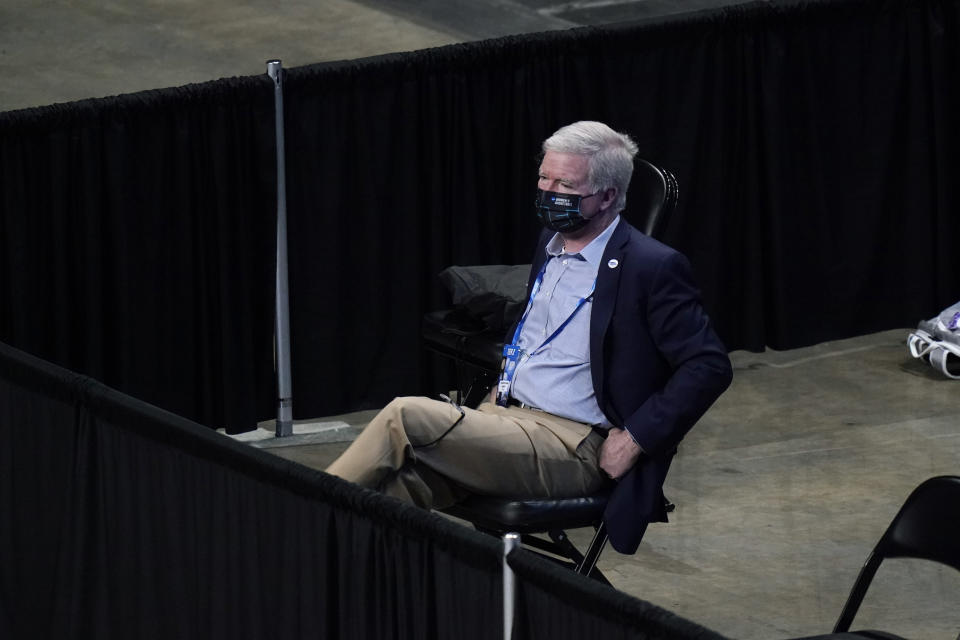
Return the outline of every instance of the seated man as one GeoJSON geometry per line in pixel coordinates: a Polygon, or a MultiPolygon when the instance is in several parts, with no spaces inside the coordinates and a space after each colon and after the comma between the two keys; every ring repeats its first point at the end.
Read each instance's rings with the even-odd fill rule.
{"type": "Polygon", "coordinates": [[[731,382],[731,367],[725,349],[703,312],[688,262],[681,254],[646,236],[621,219],[637,147],[631,139],[601,123],[584,121],[563,127],[545,141],[539,173],[536,214],[545,227],[531,268],[528,306],[505,345],[503,373],[489,400],[475,410],[428,398],[397,398],[385,407],[327,472],[428,508],[443,508],[471,493],[517,497],[568,497],[589,495],[617,481],[604,517],[613,547],[624,554],[635,552],[648,522],[666,520],[662,484],[679,441],[731,382]]]}

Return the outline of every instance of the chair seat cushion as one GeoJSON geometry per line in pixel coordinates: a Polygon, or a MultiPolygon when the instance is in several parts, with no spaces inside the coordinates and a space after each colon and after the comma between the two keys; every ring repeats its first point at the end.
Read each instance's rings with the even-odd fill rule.
{"type": "Polygon", "coordinates": [[[543,498],[517,499],[475,495],[445,510],[449,514],[469,521],[481,527],[504,532],[533,533],[551,530],[593,526],[600,521],[609,497],[609,490],[591,496],[570,498],[543,498]]]}

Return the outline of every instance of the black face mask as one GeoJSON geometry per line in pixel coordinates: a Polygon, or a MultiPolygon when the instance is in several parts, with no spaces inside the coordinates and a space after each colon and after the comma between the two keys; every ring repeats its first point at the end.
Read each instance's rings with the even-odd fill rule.
{"type": "Polygon", "coordinates": [[[598,194],[596,193],[585,196],[574,194],[560,193],[538,189],[535,203],[537,216],[543,226],[552,231],[559,232],[574,232],[584,227],[590,221],[583,217],[580,210],[582,200],[598,194]]]}

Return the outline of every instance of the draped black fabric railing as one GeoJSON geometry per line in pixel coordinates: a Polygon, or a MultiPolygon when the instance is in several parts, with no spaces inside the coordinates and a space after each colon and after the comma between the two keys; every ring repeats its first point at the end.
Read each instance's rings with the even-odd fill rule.
{"type": "MultiPolygon", "coordinates": [[[[503,626],[501,542],[431,513],[249,447],[103,385],[0,343],[0,582],[0,637],[26,640],[62,638],[214,639],[309,638],[364,640],[488,639],[501,637],[503,626]]],[[[513,552],[510,560],[517,574],[516,638],[721,638],[715,634],[660,609],[537,558],[513,552]]]]}
{"type": "Polygon", "coordinates": [[[0,634],[4,638],[205,638],[350,638],[378,640],[385,638],[494,638],[502,631],[501,548],[498,541],[424,511],[235,442],[193,423],[0,343],[0,634]]]}
{"type": "MultiPolygon", "coordinates": [[[[435,275],[450,264],[528,263],[537,230],[531,204],[539,142],[559,126],[580,118],[601,119],[638,140],[642,156],[670,169],[679,179],[681,198],[663,238],[690,256],[711,314],[728,349],[789,348],[913,324],[960,297],[960,223],[954,177],[959,170],[958,0],[834,0],[802,3],[762,2],[650,22],[529,35],[289,70],[285,103],[294,403],[295,417],[308,418],[379,406],[396,394],[444,392],[418,338],[422,314],[448,303],[435,275]]],[[[274,175],[271,83],[263,76],[0,115],[0,339],[210,426],[242,431],[273,414],[272,358],[274,175]]]]}

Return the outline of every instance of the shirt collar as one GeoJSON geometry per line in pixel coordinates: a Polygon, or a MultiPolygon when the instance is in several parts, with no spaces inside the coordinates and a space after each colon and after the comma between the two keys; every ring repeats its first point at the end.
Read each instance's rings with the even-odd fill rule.
{"type": "MultiPolygon", "coordinates": [[[[597,265],[602,258],[606,245],[613,233],[620,220],[619,213],[614,220],[595,238],[585,247],[579,253],[586,261],[592,265],[597,265]]],[[[545,248],[548,255],[554,257],[561,255],[563,247],[563,238],[559,233],[555,233],[545,248]]]]}

